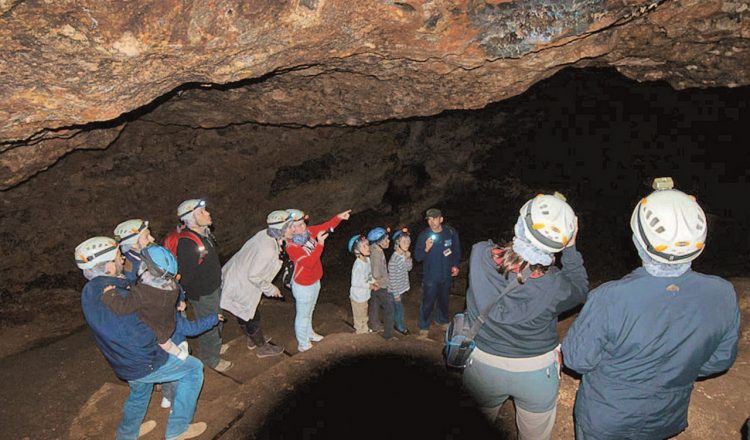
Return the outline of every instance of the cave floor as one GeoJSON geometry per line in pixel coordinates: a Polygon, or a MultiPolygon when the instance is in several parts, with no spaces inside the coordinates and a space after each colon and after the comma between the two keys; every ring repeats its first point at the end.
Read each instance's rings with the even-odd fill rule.
{"type": "MultiPolygon", "coordinates": [[[[257,427],[267,419],[273,402],[279,402],[280,396],[294,391],[296,385],[310,372],[334,363],[341,357],[377,353],[411,356],[417,354],[437,365],[441,363],[442,333],[437,327],[433,327],[428,342],[411,335],[389,343],[376,334],[354,335],[351,326],[351,310],[347,306],[347,278],[333,277],[323,282],[323,292],[314,317],[315,330],[328,336],[312,350],[297,354],[293,330],[294,304],[288,291],[286,301],[265,300],[262,307],[264,332],[286,348],[284,355],[272,358],[259,359],[244,346],[245,341],[234,319],[230,317],[224,331],[224,340],[230,347],[225,357],[236,365],[224,375],[205,368],[205,382],[194,420],[208,422],[208,431],[199,438],[254,438],[253,427],[257,427]],[[336,301],[325,301],[334,296],[336,301]]],[[[85,325],[74,330],[75,323],[71,323],[66,337],[59,327],[45,330],[42,326],[55,327],[54,320],[35,321],[36,332],[24,332],[23,328],[4,328],[0,333],[4,351],[0,360],[0,381],[3,385],[3,404],[0,408],[0,439],[57,439],[112,438],[121,414],[121,406],[128,393],[127,385],[116,378],[94,344],[91,333],[85,325]],[[56,330],[61,335],[49,339],[56,330]]],[[[750,332],[745,324],[737,363],[727,374],[696,383],[691,402],[688,428],[677,439],[740,438],[739,428],[750,413],[750,332]]],[[[562,379],[554,438],[573,439],[572,411],[578,379],[566,371],[562,379]]],[[[157,420],[157,428],[143,439],[162,438],[169,410],[159,408],[160,394],[155,391],[146,419],[157,420]]],[[[421,292],[415,279],[405,302],[408,328],[416,330],[416,315],[421,292]]],[[[744,323],[750,322],[750,278],[737,278],[732,280],[740,296],[744,323]]],[[[451,312],[463,309],[464,279],[455,283],[451,298],[451,312]]],[[[509,401],[503,408],[497,422],[499,429],[513,424],[513,407],[509,401]]],[[[561,334],[565,332],[574,319],[574,314],[560,321],[561,334]]]]}

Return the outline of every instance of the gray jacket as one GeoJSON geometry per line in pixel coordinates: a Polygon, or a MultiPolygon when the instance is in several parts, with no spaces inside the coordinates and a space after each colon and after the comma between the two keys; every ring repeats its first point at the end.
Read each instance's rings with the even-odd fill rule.
{"type": "Polygon", "coordinates": [[[383,249],[378,244],[373,244],[370,248],[371,250],[370,261],[372,269],[372,275],[375,281],[378,285],[380,289],[387,289],[389,281],[386,259],[383,249]]]}

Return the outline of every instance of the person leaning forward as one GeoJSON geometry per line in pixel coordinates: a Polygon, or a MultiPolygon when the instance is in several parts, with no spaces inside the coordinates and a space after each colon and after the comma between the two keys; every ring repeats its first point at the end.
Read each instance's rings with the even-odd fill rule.
{"type": "Polygon", "coordinates": [[[134,313],[119,316],[113,313],[101,300],[106,286],[114,286],[118,294],[127,296],[129,292],[129,281],[122,275],[123,258],[115,241],[108,237],[92,237],[75,248],[75,262],[88,280],[82,291],[81,302],[84,316],[93,333],[96,345],[118,377],[128,382],[130,393],[123,407],[123,416],[116,433],[116,440],[134,440],[152,430],[157,423],[151,421],[141,424],[147,411],[154,383],[177,382],[177,389],[173,409],[167,421],[166,440],[179,440],[193,438],[207,430],[205,422],[191,423],[203,381],[203,363],[190,355],[184,361],[160,349],[153,331],[134,313]]]}
{"type": "Polygon", "coordinates": [[[272,282],[282,266],[280,255],[282,242],[291,237],[292,216],[285,210],[276,210],[267,215],[267,227],[258,232],[244,244],[242,248],[225,264],[222,270],[222,288],[221,307],[235,315],[241,328],[247,336],[247,347],[255,352],[259,358],[283,354],[283,347],[272,345],[269,338],[265,337],[261,328],[259,305],[263,295],[270,297],[282,297],[281,292],[272,282]]]}

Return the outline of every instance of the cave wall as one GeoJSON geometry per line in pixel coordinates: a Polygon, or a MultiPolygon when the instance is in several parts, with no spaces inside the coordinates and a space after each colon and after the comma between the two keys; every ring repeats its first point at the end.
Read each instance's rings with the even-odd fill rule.
{"type": "Polygon", "coordinates": [[[135,2],[79,0],[56,1],[0,1],[0,77],[5,85],[0,91],[0,189],[11,187],[50,166],[74,148],[106,148],[136,113],[149,106],[158,121],[206,128],[249,122],[302,125],[357,125],[394,118],[433,115],[445,109],[475,109],[520,93],[565,66],[612,66],[636,80],[666,80],[676,88],[743,85],[750,83],[750,12],[746,1],[692,0],[428,0],[351,2],[347,0],[180,1],[158,0],[135,2]]]}
{"type": "Polygon", "coordinates": [[[476,133],[487,132],[504,121],[502,112],[489,119],[474,118],[469,114],[458,113],[434,119],[389,122],[358,128],[335,127],[307,128],[274,127],[250,123],[215,129],[199,129],[154,123],[146,120],[131,122],[108,150],[77,151],[63,158],[56,166],[9,191],[0,194],[4,217],[0,230],[0,274],[9,302],[23,301],[22,295],[34,295],[36,289],[80,286],[84,282],[72,259],[74,246],[92,235],[111,235],[115,225],[125,219],[138,217],[150,220],[155,235],[160,241],[176,223],[175,208],[184,198],[205,197],[214,219],[216,236],[225,259],[265,223],[265,215],[272,210],[294,207],[308,211],[314,223],[351,207],[356,213],[372,208],[383,214],[394,212],[388,199],[411,200],[395,214],[412,219],[441,197],[447,187],[468,185],[478,157],[492,145],[475,138],[476,133]]]}

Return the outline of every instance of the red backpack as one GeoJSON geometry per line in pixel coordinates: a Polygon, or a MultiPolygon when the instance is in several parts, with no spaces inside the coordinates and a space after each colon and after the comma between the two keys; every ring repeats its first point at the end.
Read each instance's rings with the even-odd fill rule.
{"type": "Polygon", "coordinates": [[[177,257],[177,247],[181,238],[185,238],[189,239],[195,243],[200,253],[198,264],[202,264],[207,253],[201,239],[193,232],[187,229],[178,227],[168,234],[164,241],[164,247],[177,257]]]}

